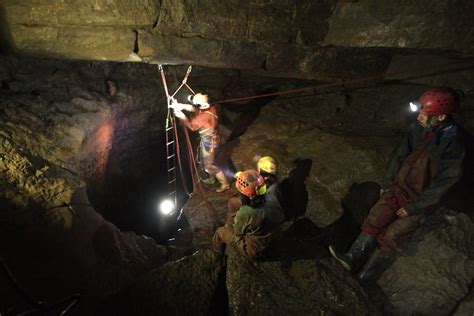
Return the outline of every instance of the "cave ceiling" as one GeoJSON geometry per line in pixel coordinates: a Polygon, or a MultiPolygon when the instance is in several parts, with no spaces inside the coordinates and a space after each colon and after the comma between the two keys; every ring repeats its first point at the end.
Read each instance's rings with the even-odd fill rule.
{"type": "Polygon", "coordinates": [[[114,61],[136,61],[165,64],[189,64],[217,68],[233,68],[267,76],[322,80],[344,79],[387,72],[393,58],[400,55],[415,63],[421,56],[442,57],[444,62],[472,57],[474,50],[474,23],[471,17],[474,5],[470,0],[413,1],[403,0],[380,2],[372,0],[329,0],[273,1],[251,0],[244,1],[140,0],[93,0],[59,1],[41,0],[29,1],[7,0],[0,5],[0,15],[3,49],[18,54],[57,58],[114,61]]]}

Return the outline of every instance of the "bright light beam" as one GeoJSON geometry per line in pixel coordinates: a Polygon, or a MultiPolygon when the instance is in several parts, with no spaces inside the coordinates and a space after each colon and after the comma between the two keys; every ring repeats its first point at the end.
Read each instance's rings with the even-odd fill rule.
{"type": "Polygon", "coordinates": [[[160,203],[159,210],[163,215],[168,215],[172,213],[175,207],[174,203],[170,200],[164,200],[160,203]]]}
{"type": "Polygon", "coordinates": [[[415,112],[419,110],[419,106],[418,104],[414,102],[410,102],[409,104],[410,106],[410,110],[413,112],[415,112]]]}

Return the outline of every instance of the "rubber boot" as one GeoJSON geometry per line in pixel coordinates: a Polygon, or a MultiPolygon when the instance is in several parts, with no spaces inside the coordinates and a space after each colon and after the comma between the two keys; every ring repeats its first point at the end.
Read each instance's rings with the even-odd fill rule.
{"type": "Polygon", "coordinates": [[[219,171],[215,176],[218,181],[219,181],[220,185],[220,187],[216,189],[216,192],[220,193],[225,191],[230,188],[230,186],[226,178],[226,177],[222,171],[219,171]]]}
{"type": "Polygon", "coordinates": [[[364,262],[369,254],[373,251],[377,244],[376,238],[363,232],[358,235],[347,253],[342,253],[338,252],[332,245],[329,246],[329,250],[332,256],[341,263],[342,266],[348,271],[356,271],[364,262]]]}
{"type": "Polygon", "coordinates": [[[371,255],[367,261],[357,274],[356,279],[361,283],[366,283],[371,280],[378,279],[383,272],[390,267],[391,264],[395,261],[397,257],[395,254],[385,253],[381,251],[377,248],[371,255]]]}

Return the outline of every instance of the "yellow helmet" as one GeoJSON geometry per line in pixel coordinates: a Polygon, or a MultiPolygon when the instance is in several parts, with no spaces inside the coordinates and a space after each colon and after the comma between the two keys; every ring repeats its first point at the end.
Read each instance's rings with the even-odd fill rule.
{"type": "Polygon", "coordinates": [[[265,156],[261,158],[260,158],[257,163],[257,167],[259,172],[262,171],[274,175],[276,175],[277,171],[277,164],[275,160],[271,157],[269,156],[265,156]]]}

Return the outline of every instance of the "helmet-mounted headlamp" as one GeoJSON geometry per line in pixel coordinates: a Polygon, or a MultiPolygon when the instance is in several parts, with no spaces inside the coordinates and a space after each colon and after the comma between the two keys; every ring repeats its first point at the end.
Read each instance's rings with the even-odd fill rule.
{"type": "Polygon", "coordinates": [[[409,103],[410,109],[412,112],[416,112],[420,110],[421,106],[421,104],[417,101],[413,101],[409,103]]]}

